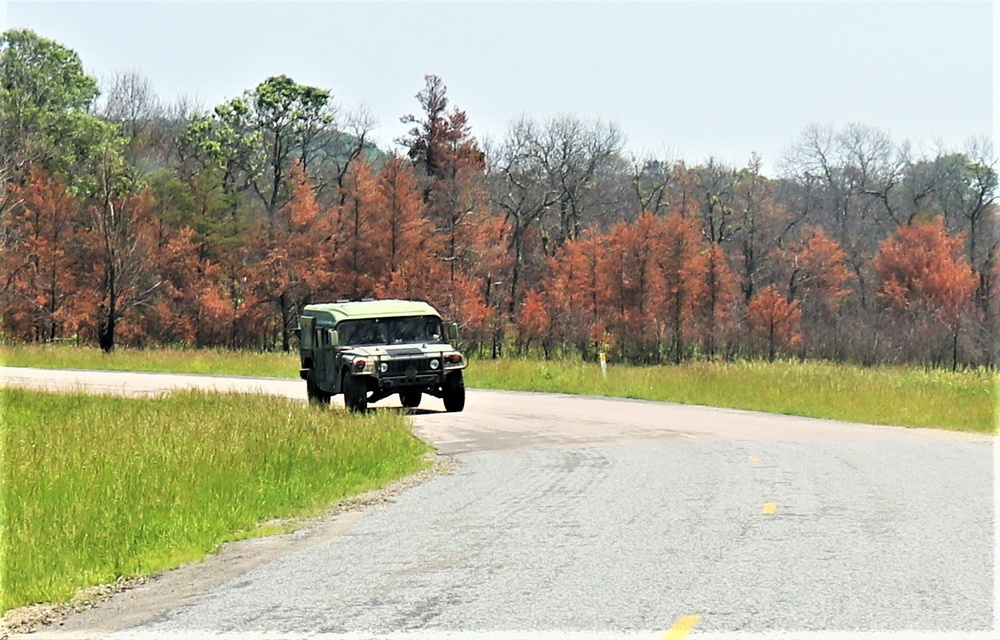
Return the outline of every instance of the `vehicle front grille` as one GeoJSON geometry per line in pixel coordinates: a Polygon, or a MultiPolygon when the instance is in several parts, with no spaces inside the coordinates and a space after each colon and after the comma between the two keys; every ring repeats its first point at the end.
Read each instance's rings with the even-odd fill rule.
{"type": "Polygon", "coordinates": [[[391,360],[386,361],[388,364],[388,370],[384,375],[405,375],[411,370],[415,373],[420,373],[430,371],[429,362],[431,358],[415,358],[413,359],[391,360]]]}

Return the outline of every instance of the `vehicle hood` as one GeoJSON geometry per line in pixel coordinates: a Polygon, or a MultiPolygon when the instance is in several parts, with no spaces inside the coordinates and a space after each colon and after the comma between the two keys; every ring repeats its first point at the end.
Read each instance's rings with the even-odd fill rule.
{"type": "Polygon", "coordinates": [[[454,351],[450,344],[432,343],[417,344],[352,346],[344,353],[352,355],[375,358],[391,358],[398,357],[402,358],[426,355],[429,356],[454,351]]]}

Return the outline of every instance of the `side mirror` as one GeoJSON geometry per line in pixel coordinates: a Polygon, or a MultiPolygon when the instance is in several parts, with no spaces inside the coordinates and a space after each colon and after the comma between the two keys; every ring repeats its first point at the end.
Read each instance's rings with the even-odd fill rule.
{"type": "Polygon", "coordinates": [[[447,325],[447,334],[450,342],[455,342],[459,340],[459,332],[457,323],[452,322],[447,325]]]}
{"type": "Polygon", "coordinates": [[[332,329],[329,334],[330,338],[330,342],[332,346],[339,346],[339,333],[336,329],[332,329]]]}

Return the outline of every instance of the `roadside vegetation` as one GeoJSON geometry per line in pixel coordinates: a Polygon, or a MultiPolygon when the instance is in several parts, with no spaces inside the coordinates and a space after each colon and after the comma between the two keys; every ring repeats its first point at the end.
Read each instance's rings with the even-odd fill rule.
{"type": "Polygon", "coordinates": [[[96,347],[60,345],[9,344],[0,346],[0,364],[7,366],[41,368],[82,370],[137,371],[149,372],[285,378],[299,376],[298,355],[278,352],[236,351],[224,349],[143,349],[117,348],[109,354],[96,347]]]}
{"type": "Polygon", "coordinates": [[[610,366],[605,381],[598,364],[525,360],[475,361],[468,370],[470,385],[484,388],[599,395],[733,408],[866,423],[918,427],[932,427],[975,432],[997,432],[1000,397],[1000,375],[986,370],[949,371],[911,367],[865,367],[818,362],[775,362],[693,363],[677,366],[639,367],[610,366]]]}
{"type": "Polygon", "coordinates": [[[2,490],[5,510],[0,516],[3,567],[0,612],[32,603],[69,600],[80,587],[113,582],[120,577],[148,574],[201,558],[227,541],[275,531],[268,521],[315,514],[347,496],[373,489],[423,468],[427,446],[412,437],[405,416],[392,412],[376,412],[363,416],[319,410],[291,400],[247,395],[182,392],[155,399],[144,399],[3,389],[0,393],[4,406],[2,490]]]}
{"type": "MultiPolygon", "coordinates": [[[[941,428],[977,432],[995,432],[999,427],[1000,375],[988,369],[947,370],[897,366],[865,367],[824,362],[777,361],[705,362],[668,366],[610,366],[606,382],[597,364],[571,360],[511,359],[474,359],[466,373],[466,384],[471,387],[620,397],[744,409],[875,424],[941,428]]],[[[10,366],[53,368],[124,370],[280,377],[298,377],[297,355],[252,352],[117,349],[109,355],[96,348],[84,348],[25,345],[0,347],[0,362],[10,366]]]]}

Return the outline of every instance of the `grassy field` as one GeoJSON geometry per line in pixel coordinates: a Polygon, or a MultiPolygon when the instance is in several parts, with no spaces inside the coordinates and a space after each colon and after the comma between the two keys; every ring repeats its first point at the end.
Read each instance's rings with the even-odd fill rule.
{"type": "Polygon", "coordinates": [[[202,557],[225,541],[261,533],[260,524],[272,519],[314,514],[346,496],[375,488],[423,468],[427,446],[412,437],[405,416],[394,412],[377,412],[364,416],[311,408],[304,403],[269,397],[181,392],[157,400],[2,389],[0,393],[5,416],[0,428],[2,451],[0,538],[3,571],[0,580],[0,612],[32,602],[67,601],[79,587],[114,582],[118,577],[146,574],[202,557]]]}
{"type": "MultiPolygon", "coordinates": [[[[756,410],[869,423],[988,432],[997,431],[1000,378],[996,372],[928,370],[912,367],[863,367],[816,362],[783,362],[693,363],[676,366],[646,367],[609,366],[608,381],[603,381],[598,365],[580,362],[507,359],[497,361],[473,359],[466,373],[468,387],[602,395],[756,410]]],[[[246,353],[219,351],[147,350],[118,350],[109,356],[94,348],[21,346],[0,348],[0,362],[13,366],[156,371],[280,377],[297,377],[299,364],[296,355],[246,353]]]]}
{"type": "Polygon", "coordinates": [[[143,371],[167,373],[184,373],[262,377],[299,377],[299,362],[297,353],[290,354],[224,350],[140,349],[118,348],[109,355],[95,347],[79,347],[60,345],[2,345],[0,349],[0,364],[11,366],[62,369],[129,371],[143,371]]]}
{"type": "Polygon", "coordinates": [[[776,413],[868,423],[920,427],[932,427],[975,432],[996,432],[999,427],[1000,379],[995,372],[977,371],[956,372],[905,367],[863,367],[817,362],[784,362],[694,363],[677,366],[645,367],[609,367],[606,382],[597,364],[524,360],[476,361],[469,366],[471,387],[600,395],[765,411],[776,413]]]}

